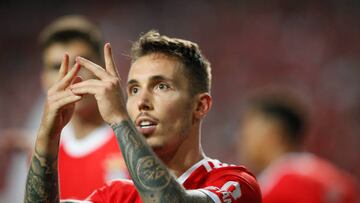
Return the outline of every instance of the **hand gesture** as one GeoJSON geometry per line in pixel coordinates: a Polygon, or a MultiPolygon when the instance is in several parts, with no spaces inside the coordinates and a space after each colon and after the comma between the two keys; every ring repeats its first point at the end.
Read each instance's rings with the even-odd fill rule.
{"type": "Polygon", "coordinates": [[[69,58],[68,54],[65,54],[59,71],[59,76],[57,82],[48,90],[47,95],[43,116],[40,129],[41,135],[59,136],[62,129],[69,121],[73,113],[74,109],[75,102],[79,101],[82,97],[73,93],[70,89],[69,86],[74,83],[81,81],[81,78],[76,76],[80,69],[80,65],[76,63],[70,71],[69,68],[69,58]]]}
{"type": "Polygon", "coordinates": [[[71,85],[71,91],[76,94],[80,95],[87,94],[91,94],[95,96],[98,105],[99,111],[101,115],[105,122],[109,124],[113,124],[118,123],[123,120],[128,119],[128,115],[127,113],[122,90],[120,83],[120,78],[116,67],[113,58],[110,44],[108,42],[104,47],[105,69],[98,65],[88,60],[81,57],[77,57],[76,60],[78,64],[92,72],[99,79],[93,79],[87,80],[71,85]]]}

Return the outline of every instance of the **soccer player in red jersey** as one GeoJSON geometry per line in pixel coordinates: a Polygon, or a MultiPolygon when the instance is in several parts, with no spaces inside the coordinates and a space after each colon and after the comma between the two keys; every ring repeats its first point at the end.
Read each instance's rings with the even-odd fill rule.
{"type": "MultiPolygon", "coordinates": [[[[59,150],[59,173],[60,199],[83,199],[90,195],[95,189],[114,179],[125,178],[129,178],[125,163],[119,150],[116,139],[111,128],[105,124],[99,112],[95,98],[91,95],[87,95],[77,104],[70,122],[62,131],[59,150]]],[[[46,27],[41,34],[40,40],[42,51],[43,66],[42,75],[42,84],[45,91],[49,89],[57,80],[60,65],[65,52],[69,54],[69,63],[74,63],[75,57],[81,55],[97,62],[101,62],[103,41],[99,29],[92,23],[82,16],[71,15],[60,17],[46,27]]],[[[96,78],[92,73],[84,69],[79,74],[84,79],[96,78]]]]}
{"type": "Polygon", "coordinates": [[[245,161],[253,171],[259,174],[258,178],[263,197],[263,203],[358,203],[357,196],[357,192],[355,180],[329,162],[310,153],[302,151],[303,141],[305,130],[306,116],[304,112],[304,107],[292,96],[281,92],[276,92],[260,94],[249,99],[249,105],[246,109],[242,117],[241,126],[239,130],[240,137],[239,144],[240,153],[245,157],[245,161]]]}
{"type": "Polygon", "coordinates": [[[200,138],[202,121],[209,111],[212,103],[210,92],[211,75],[209,63],[201,53],[198,45],[190,41],[164,36],[153,30],[141,36],[133,45],[131,55],[132,61],[128,76],[126,91],[128,96],[125,103],[120,82],[120,78],[113,60],[110,45],[106,44],[104,48],[105,64],[105,69],[94,63],[81,57],[76,58],[77,64],[69,71],[66,54],[59,73],[59,80],[48,92],[46,109],[38,135],[30,170],[28,176],[26,189],[25,202],[58,202],[57,156],[59,135],[63,127],[71,117],[75,102],[82,100],[83,95],[94,94],[102,117],[113,129],[133,181],[120,180],[115,181],[95,191],[85,202],[197,202],[220,202],[261,203],[261,195],[255,177],[243,167],[224,164],[218,161],[206,157],[201,147],[200,138]],[[81,66],[94,73],[99,78],[81,81],[75,75],[81,66]]]}

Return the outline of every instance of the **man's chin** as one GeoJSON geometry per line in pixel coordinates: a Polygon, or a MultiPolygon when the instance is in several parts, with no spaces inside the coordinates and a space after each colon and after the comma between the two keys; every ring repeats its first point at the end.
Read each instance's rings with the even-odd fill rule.
{"type": "Polygon", "coordinates": [[[153,150],[156,154],[161,153],[162,149],[163,149],[163,145],[153,138],[146,138],[147,143],[153,150]]]}
{"type": "Polygon", "coordinates": [[[153,150],[157,150],[157,149],[161,148],[161,146],[159,142],[155,139],[152,137],[145,137],[147,143],[153,150]]]}

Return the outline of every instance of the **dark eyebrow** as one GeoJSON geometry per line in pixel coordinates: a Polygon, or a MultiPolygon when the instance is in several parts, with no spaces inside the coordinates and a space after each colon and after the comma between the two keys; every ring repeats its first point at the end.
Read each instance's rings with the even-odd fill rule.
{"type": "Polygon", "coordinates": [[[132,79],[127,82],[127,86],[134,84],[137,84],[139,82],[137,80],[133,79],[132,79]]]}
{"type": "Polygon", "coordinates": [[[152,81],[173,81],[173,80],[168,78],[161,75],[157,75],[153,76],[149,79],[152,81]]]}
{"type": "MultiPolygon", "coordinates": [[[[163,76],[161,75],[155,75],[151,77],[150,80],[151,81],[155,82],[158,81],[167,81],[174,82],[174,80],[163,76]]],[[[135,79],[130,79],[127,83],[128,87],[130,85],[136,84],[139,82],[135,79]]]]}

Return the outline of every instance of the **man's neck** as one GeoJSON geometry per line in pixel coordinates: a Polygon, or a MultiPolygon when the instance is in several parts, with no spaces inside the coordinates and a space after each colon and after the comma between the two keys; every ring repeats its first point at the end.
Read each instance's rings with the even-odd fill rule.
{"type": "Polygon", "coordinates": [[[173,155],[168,158],[160,157],[175,177],[179,177],[191,167],[198,162],[204,158],[205,156],[201,146],[200,136],[199,132],[194,132],[197,134],[193,134],[188,137],[179,147],[173,155]]]}
{"type": "Polygon", "coordinates": [[[79,116],[74,115],[71,121],[71,124],[73,128],[75,137],[77,139],[82,139],[86,137],[94,130],[102,125],[104,125],[103,124],[102,120],[95,119],[89,120],[83,119],[79,116]]]}
{"type": "Polygon", "coordinates": [[[191,152],[187,151],[186,156],[178,156],[174,157],[171,161],[167,163],[167,166],[174,176],[177,177],[181,176],[184,173],[195,164],[204,158],[205,156],[203,152],[199,150],[191,150],[191,152]]]}

